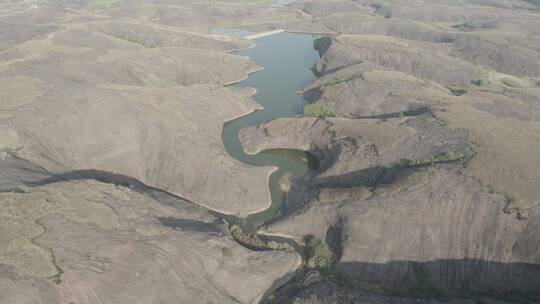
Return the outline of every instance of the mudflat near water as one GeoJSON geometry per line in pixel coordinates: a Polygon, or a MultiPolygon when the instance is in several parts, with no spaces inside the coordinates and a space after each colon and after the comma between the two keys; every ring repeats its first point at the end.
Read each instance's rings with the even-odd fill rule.
{"type": "Polygon", "coordinates": [[[213,303],[274,303],[477,304],[540,303],[540,3],[536,0],[299,0],[295,1],[245,0],[194,1],[190,0],[0,0],[0,304],[213,303]],[[314,45],[301,59],[310,77],[295,80],[293,73],[268,77],[268,82],[291,79],[298,95],[292,108],[283,100],[293,93],[289,82],[273,91],[241,84],[256,72],[292,69],[301,76],[297,61],[271,59],[272,64],[285,64],[277,69],[256,64],[256,59],[299,53],[272,49],[271,39],[258,34],[270,31],[289,39],[297,37],[314,45]],[[254,122],[229,134],[224,127],[239,118],[254,122]],[[264,55],[243,56],[246,49],[264,55]]]}

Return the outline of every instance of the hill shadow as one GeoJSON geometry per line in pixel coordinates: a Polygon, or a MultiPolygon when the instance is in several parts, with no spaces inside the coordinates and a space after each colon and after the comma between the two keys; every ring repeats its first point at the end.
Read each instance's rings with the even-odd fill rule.
{"type": "Polygon", "coordinates": [[[380,286],[390,294],[426,298],[450,298],[461,297],[472,298],[487,297],[517,303],[540,303],[540,265],[528,263],[506,263],[476,259],[442,259],[423,262],[413,261],[393,261],[382,264],[358,262],[345,262],[336,264],[335,269],[349,280],[380,286]]]}
{"type": "Polygon", "coordinates": [[[312,181],[312,187],[338,187],[342,188],[359,186],[372,187],[379,185],[390,184],[421,169],[417,167],[409,167],[402,164],[397,164],[390,166],[375,166],[356,171],[338,175],[321,177],[317,176],[312,181]]]}

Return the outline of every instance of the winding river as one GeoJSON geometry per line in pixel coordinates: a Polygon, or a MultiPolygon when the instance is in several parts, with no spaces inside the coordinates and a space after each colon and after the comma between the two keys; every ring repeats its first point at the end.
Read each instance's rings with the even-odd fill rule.
{"type": "Polygon", "coordinates": [[[264,211],[251,215],[243,220],[232,216],[220,215],[230,223],[240,225],[245,232],[255,233],[258,226],[275,217],[287,212],[284,202],[284,193],[279,189],[278,181],[282,175],[289,173],[294,184],[300,186],[306,182],[304,177],[310,168],[307,154],[299,151],[287,150],[267,150],[253,155],[245,153],[238,136],[240,129],[277,118],[295,116],[302,111],[307,102],[296,92],[316,79],[311,68],[319,56],[313,46],[315,37],[311,35],[286,32],[255,39],[256,47],[237,51],[236,54],[247,56],[264,69],[251,75],[245,80],[233,85],[237,87],[251,87],[257,90],[254,99],[265,108],[226,123],[223,130],[223,142],[228,153],[233,157],[247,164],[257,166],[274,166],[279,168],[272,173],[269,179],[269,186],[272,202],[271,207],[264,211]]]}

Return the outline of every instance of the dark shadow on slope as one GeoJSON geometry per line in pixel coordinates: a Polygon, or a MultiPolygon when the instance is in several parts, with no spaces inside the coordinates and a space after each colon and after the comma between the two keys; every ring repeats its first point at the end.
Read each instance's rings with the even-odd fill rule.
{"type": "Polygon", "coordinates": [[[24,183],[28,186],[41,186],[61,182],[93,179],[105,183],[128,187],[138,190],[144,191],[153,189],[136,179],[128,176],[108,172],[100,170],[88,169],[85,170],[77,170],[60,174],[56,174],[44,179],[33,181],[28,181],[24,183]]]}
{"type": "Polygon", "coordinates": [[[327,187],[342,188],[362,186],[367,187],[374,187],[380,185],[390,184],[421,169],[414,167],[409,167],[403,164],[397,164],[389,167],[377,166],[368,168],[357,171],[334,176],[316,177],[312,182],[312,187],[327,187]]]}
{"type": "Polygon", "coordinates": [[[328,36],[323,36],[325,37],[322,37],[315,39],[313,44],[313,48],[318,51],[320,57],[321,57],[327,52],[330,47],[332,43],[332,37],[328,36]]]}
{"type": "Polygon", "coordinates": [[[312,88],[303,92],[302,95],[304,98],[305,99],[311,103],[313,103],[321,99],[323,92],[320,85],[316,87],[312,88]]]}
{"type": "Polygon", "coordinates": [[[42,186],[59,182],[86,180],[90,179],[105,183],[128,187],[135,191],[149,195],[154,198],[157,196],[168,196],[177,200],[182,200],[186,202],[193,203],[184,198],[157,188],[149,186],[135,178],[120,174],[118,174],[100,170],[88,169],[84,170],[77,170],[60,174],[56,174],[40,180],[26,181],[23,183],[27,186],[33,187],[42,186]]]}
{"type": "MultiPolygon", "coordinates": [[[[176,208],[187,213],[196,213],[200,214],[201,209],[198,205],[182,197],[166,191],[153,187],[149,186],[134,178],[120,174],[119,174],[98,170],[86,169],[88,170],[78,170],[50,176],[41,180],[29,181],[24,182],[25,186],[36,187],[61,182],[77,181],[82,180],[95,180],[104,183],[113,184],[119,186],[127,187],[137,192],[148,196],[163,204],[176,208]]],[[[211,211],[208,211],[208,213],[217,217],[221,217],[219,213],[211,211]]]]}
{"type": "Polygon", "coordinates": [[[332,226],[327,229],[325,242],[332,254],[332,261],[334,266],[341,258],[343,251],[342,245],[344,240],[345,235],[343,234],[344,222],[343,218],[339,218],[337,222],[332,226]]]}
{"type": "Polygon", "coordinates": [[[325,272],[319,280],[310,280],[307,272],[297,273],[296,277],[287,284],[280,287],[274,292],[276,303],[294,303],[299,299],[308,299],[316,303],[357,303],[414,304],[418,303],[433,304],[451,303],[456,304],[540,304],[540,265],[525,263],[505,263],[481,260],[436,260],[427,262],[405,261],[393,261],[381,264],[356,262],[339,263],[335,265],[336,272],[325,272]]]}
{"type": "Polygon", "coordinates": [[[379,286],[392,294],[412,296],[424,298],[471,297],[478,297],[485,296],[518,303],[540,303],[540,265],[527,263],[505,263],[474,259],[465,259],[461,260],[438,260],[425,262],[409,261],[393,261],[381,264],[356,262],[337,263],[335,269],[344,276],[344,282],[373,285],[379,286]]]}
{"type": "Polygon", "coordinates": [[[33,182],[49,178],[53,175],[47,171],[47,170],[28,161],[11,155],[3,159],[0,159],[0,192],[25,192],[18,187],[28,181],[33,182]]]}
{"type": "Polygon", "coordinates": [[[158,220],[165,226],[175,229],[180,230],[184,230],[198,232],[203,232],[208,233],[206,232],[222,233],[226,231],[223,228],[223,223],[216,221],[209,223],[204,222],[190,219],[177,218],[171,217],[158,217],[158,220]]]}
{"type": "MultiPolygon", "coordinates": [[[[309,153],[315,157],[317,164],[317,168],[316,172],[324,172],[333,165],[339,156],[342,152],[343,148],[341,144],[329,144],[331,145],[322,146],[312,145],[309,150],[309,153]]],[[[346,138],[342,140],[347,140],[346,138]]]]}
{"type": "Polygon", "coordinates": [[[356,116],[351,118],[358,119],[382,119],[382,120],[394,118],[405,117],[417,116],[425,114],[429,114],[433,113],[431,107],[427,106],[421,106],[416,108],[401,112],[395,112],[369,116],[356,116]]]}

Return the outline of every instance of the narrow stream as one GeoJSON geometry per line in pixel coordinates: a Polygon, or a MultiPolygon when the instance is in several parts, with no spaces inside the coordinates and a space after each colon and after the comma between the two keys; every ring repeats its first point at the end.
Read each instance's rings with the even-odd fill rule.
{"type": "Polygon", "coordinates": [[[317,79],[310,69],[319,57],[313,46],[314,35],[290,33],[285,32],[256,39],[254,48],[237,51],[237,54],[247,56],[254,62],[265,69],[251,75],[245,80],[234,85],[236,87],[254,87],[257,91],[254,99],[265,108],[236,119],[225,124],[222,135],[225,148],[230,155],[244,163],[256,166],[275,166],[279,168],[270,176],[269,183],[272,203],[270,208],[262,212],[251,215],[245,219],[239,219],[233,216],[222,215],[229,223],[240,225],[245,232],[254,233],[258,226],[278,215],[287,212],[285,204],[283,204],[284,194],[279,188],[278,181],[285,173],[290,173],[294,184],[300,186],[306,183],[304,177],[310,168],[307,154],[299,151],[289,150],[267,150],[254,155],[246,154],[239,140],[238,132],[243,128],[281,117],[291,117],[302,111],[307,102],[295,92],[317,79]]]}

